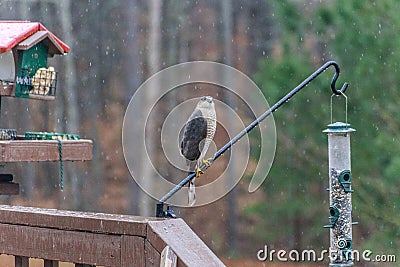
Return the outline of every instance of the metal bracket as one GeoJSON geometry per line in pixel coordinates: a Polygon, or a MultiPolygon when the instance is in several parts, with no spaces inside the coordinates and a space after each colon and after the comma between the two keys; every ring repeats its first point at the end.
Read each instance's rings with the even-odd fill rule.
{"type": "Polygon", "coordinates": [[[162,202],[160,202],[156,204],[156,217],[161,218],[176,218],[176,216],[173,210],[172,206],[167,205],[167,209],[165,211],[164,208],[164,203],[162,202]]]}

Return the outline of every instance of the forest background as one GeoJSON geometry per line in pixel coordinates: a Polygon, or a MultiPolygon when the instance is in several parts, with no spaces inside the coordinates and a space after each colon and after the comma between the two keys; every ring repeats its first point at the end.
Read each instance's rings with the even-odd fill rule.
{"type": "MultiPolygon", "coordinates": [[[[155,201],[140,190],[130,175],[124,160],[121,141],[121,132],[124,113],[130,99],[139,85],[157,71],[181,62],[207,60],[227,64],[238,69],[253,79],[262,90],[270,105],[274,103],[326,61],[336,60],[342,69],[338,84],[348,81],[348,120],[357,131],[352,136],[353,220],[360,223],[353,228],[354,248],[371,250],[376,253],[395,254],[400,246],[400,153],[400,116],[398,104],[400,100],[400,52],[398,48],[400,43],[400,2],[395,0],[377,1],[337,0],[331,1],[271,0],[243,1],[239,0],[205,1],[111,0],[62,0],[0,0],[0,20],[22,20],[39,21],[72,48],[68,55],[51,59],[60,75],[56,100],[47,102],[2,98],[1,128],[15,128],[19,131],[50,131],[75,133],[94,141],[93,161],[66,163],[65,191],[58,190],[59,169],[56,163],[34,163],[8,164],[5,168],[13,172],[22,189],[20,196],[1,197],[1,204],[28,205],[78,210],[143,215],[153,215],[155,201]]],[[[322,228],[328,221],[327,137],[322,131],[330,121],[330,98],[329,83],[333,73],[327,71],[274,114],[277,133],[276,156],[267,179],[256,193],[248,194],[248,177],[257,161],[259,134],[251,134],[252,156],[246,176],[228,195],[212,204],[192,209],[177,209],[178,213],[219,256],[228,260],[239,258],[256,260],[256,252],[266,244],[271,248],[321,250],[328,247],[328,231],[322,228]]],[[[199,96],[214,89],[201,87],[194,89],[186,88],[163,99],[160,104],[161,110],[167,111],[185,99],[199,96]]],[[[334,98],[334,117],[344,120],[344,100],[334,98]]],[[[246,123],[254,119],[239,107],[238,111],[246,123]]],[[[226,137],[216,136],[217,147],[224,144],[226,137]]],[[[160,169],[166,168],[161,157],[157,163],[160,169]]],[[[226,96],[223,92],[217,99],[224,101],[226,96]]],[[[220,163],[214,170],[225,168],[220,163]]],[[[178,181],[185,175],[178,172],[178,181]]]]}

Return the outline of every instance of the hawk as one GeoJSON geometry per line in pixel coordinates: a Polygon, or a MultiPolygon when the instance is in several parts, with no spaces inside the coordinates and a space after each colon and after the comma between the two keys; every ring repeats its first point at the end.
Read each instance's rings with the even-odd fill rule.
{"type": "Polygon", "coordinates": [[[209,160],[204,160],[205,155],[213,139],[216,129],[216,114],[213,99],[211,96],[202,96],[195,109],[184,126],[182,139],[180,145],[181,154],[186,158],[190,171],[192,171],[195,166],[196,176],[189,182],[188,199],[189,206],[193,206],[195,202],[195,178],[199,177],[202,172],[199,167],[204,163],[208,168],[211,164],[209,160]]]}

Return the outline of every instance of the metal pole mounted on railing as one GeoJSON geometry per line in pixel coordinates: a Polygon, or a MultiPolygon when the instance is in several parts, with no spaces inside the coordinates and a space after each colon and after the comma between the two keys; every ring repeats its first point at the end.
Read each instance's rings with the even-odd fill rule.
{"type": "MultiPolygon", "coordinates": [[[[270,115],[291,98],[298,92],[309,84],[313,80],[331,66],[335,67],[335,73],[332,79],[331,84],[331,88],[332,92],[336,95],[342,95],[346,90],[348,86],[348,83],[344,83],[341,89],[336,89],[336,82],[339,76],[340,68],[338,64],[334,61],[329,61],[324,64],[296,87],[281,99],[269,109],[239,133],[220,149],[210,158],[210,164],[218,158],[238,141],[255,127],[262,121],[270,115]]],[[[174,218],[176,217],[172,209],[169,205],[165,211],[164,206],[165,202],[184,186],[190,182],[194,178],[196,174],[195,173],[191,173],[183,180],[172,189],[165,195],[160,199],[156,206],[156,217],[167,217],[174,218]]],[[[200,168],[200,170],[204,170],[208,167],[204,163],[200,168]]]]}
{"type": "MultiPolygon", "coordinates": [[[[352,225],[357,223],[352,221],[352,217],[351,184],[352,177],[351,172],[350,147],[350,133],[354,131],[347,122],[347,98],[344,94],[349,84],[345,82],[340,90],[336,90],[336,84],[340,71],[339,65],[333,61],[328,61],[296,87],[227,143],[212,156],[210,162],[214,161],[218,158],[228,149],[256,126],[280,107],[329,67],[334,66],[336,71],[331,82],[331,89],[334,95],[341,95],[345,97],[346,101],[346,123],[337,122],[332,124],[332,98],[331,101],[331,123],[324,132],[328,134],[329,174],[329,186],[328,190],[330,195],[329,220],[329,225],[323,226],[330,229],[330,261],[329,266],[337,267],[354,266],[352,255],[352,225]]],[[[176,217],[170,205],[164,211],[164,203],[191,180],[195,177],[195,173],[192,173],[183,180],[165,195],[162,197],[156,207],[156,217],[176,217]]],[[[208,167],[204,163],[199,169],[204,170],[208,167]]]]}

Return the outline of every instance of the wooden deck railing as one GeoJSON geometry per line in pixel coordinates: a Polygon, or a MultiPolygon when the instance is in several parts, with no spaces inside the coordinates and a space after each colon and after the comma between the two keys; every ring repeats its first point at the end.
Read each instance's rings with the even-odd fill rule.
{"type": "Polygon", "coordinates": [[[74,263],[76,267],[101,266],[131,267],[136,266],[160,266],[161,251],[167,246],[177,255],[178,266],[225,266],[182,219],[169,219],[169,220],[131,216],[56,210],[0,205],[0,254],[14,255],[16,267],[29,267],[29,258],[43,259],[45,267],[52,267],[59,266],[59,262],[65,262],[74,263]]]}

